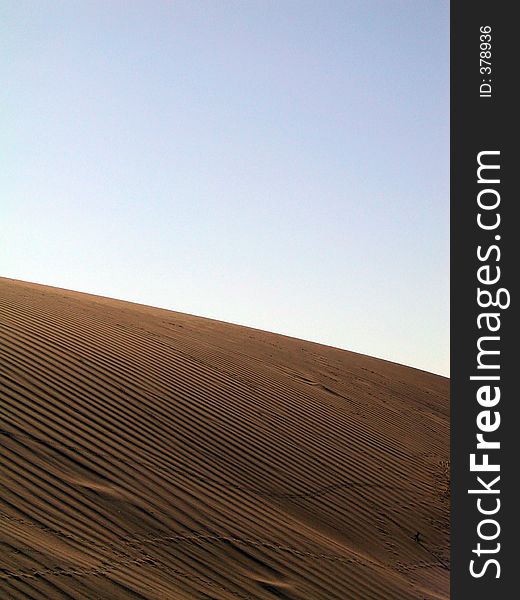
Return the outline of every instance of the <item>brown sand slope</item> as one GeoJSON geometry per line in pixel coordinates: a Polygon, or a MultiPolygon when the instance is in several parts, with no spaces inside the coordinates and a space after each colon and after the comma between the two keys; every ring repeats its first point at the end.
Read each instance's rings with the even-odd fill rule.
{"type": "Polygon", "coordinates": [[[169,311],[0,278],[0,446],[1,450],[0,509],[1,540],[0,598],[301,599],[437,599],[449,596],[449,499],[447,494],[448,426],[448,380],[421,371],[313,343],[169,311]],[[421,531],[421,543],[413,541],[414,532],[421,531]]]}

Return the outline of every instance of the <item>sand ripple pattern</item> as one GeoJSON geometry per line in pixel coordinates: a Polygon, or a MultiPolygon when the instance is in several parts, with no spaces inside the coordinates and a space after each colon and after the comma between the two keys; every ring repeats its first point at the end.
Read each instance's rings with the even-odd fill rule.
{"type": "Polygon", "coordinates": [[[118,598],[183,599],[439,600],[449,598],[449,384],[444,378],[361,355],[287,337],[174,312],[0,278],[0,598],[113,600],[118,598]],[[421,543],[412,538],[420,530],[421,543]]]}

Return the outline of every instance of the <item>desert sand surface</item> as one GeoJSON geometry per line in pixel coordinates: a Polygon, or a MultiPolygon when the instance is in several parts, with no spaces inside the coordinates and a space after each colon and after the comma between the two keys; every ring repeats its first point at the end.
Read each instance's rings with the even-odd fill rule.
{"type": "Polygon", "coordinates": [[[433,600],[449,597],[449,380],[436,375],[315,343],[171,311],[7,279],[0,279],[0,451],[0,598],[173,599],[433,600]]]}

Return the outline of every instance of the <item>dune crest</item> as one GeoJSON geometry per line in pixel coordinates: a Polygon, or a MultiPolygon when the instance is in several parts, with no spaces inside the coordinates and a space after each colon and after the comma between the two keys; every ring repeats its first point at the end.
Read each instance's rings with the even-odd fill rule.
{"type": "Polygon", "coordinates": [[[161,309],[7,279],[0,279],[0,446],[1,450],[0,513],[1,549],[0,596],[10,598],[65,598],[242,599],[435,600],[449,598],[449,382],[445,378],[399,365],[310,342],[161,309]]]}

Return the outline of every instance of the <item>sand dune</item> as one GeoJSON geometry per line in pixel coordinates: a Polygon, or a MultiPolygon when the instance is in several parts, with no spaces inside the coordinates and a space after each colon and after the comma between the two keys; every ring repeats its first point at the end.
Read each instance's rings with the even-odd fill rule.
{"type": "Polygon", "coordinates": [[[179,313],[0,278],[0,444],[1,452],[0,509],[1,548],[0,598],[73,598],[250,599],[429,600],[449,597],[448,380],[435,375],[326,346],[179,313]],[[420,543],[412,538],[419,531],[420,543]]]}

